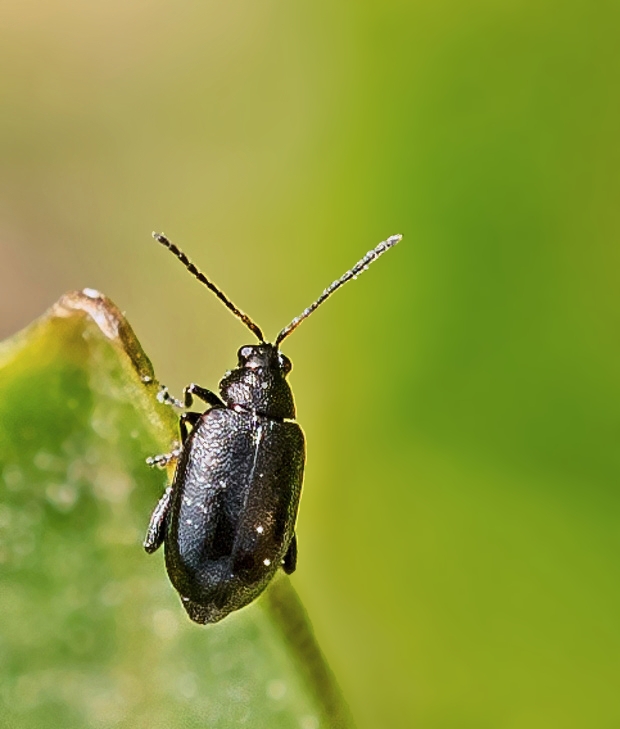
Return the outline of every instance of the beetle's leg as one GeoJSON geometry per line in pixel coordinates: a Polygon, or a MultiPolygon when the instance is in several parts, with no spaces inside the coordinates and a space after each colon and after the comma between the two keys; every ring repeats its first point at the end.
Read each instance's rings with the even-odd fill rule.
{"type": "Polygon", "coordinates": [[[213,392],[193,383],[184,388],[184,397],[185,407],[191,407],[193,400],[193,396],[195,396],[211,406],[218,407],[225,407],[225,405],[219,397],[213,392]]]}
{"type": "Polygon", "coordinates": [[[297,562],[297,543],[296,534],[294,533],[287,552],[282,562],[282,567],[284,572],[289,575],[295,571],[297,562]]]}
{"type": "Polygon", "coordinates": [[[179,445],[167,454],[160,454],[146,459],[147,464],[152,467],[164,468],[169,464],[179,459],[182,450],[179,445]]]}
{"type": "Polygon", "coordinates": [[[202,415],[200,413],[192,412],[188,412],[183,414],[180,418],[179,425],[181,436],[182,442],[184,445],[189,435],[188,423],[193,428],[202,415]]]}
{"type": "Polygon", "coordinates": [[[158,393],[156,397],[160,403],[167,404],[173,407],[180,408],[184,407],[182,402],[170,394],[167,387],[162,384],[158,393]]]}
{"type": "Polygon", "coordinates": [[[172,492],[172,488],[168,487],[155,508],[152,514],[143,545],[147,553],[153,553],[160,547],[164,540],[167,517],[170,505],[172,492]]]}

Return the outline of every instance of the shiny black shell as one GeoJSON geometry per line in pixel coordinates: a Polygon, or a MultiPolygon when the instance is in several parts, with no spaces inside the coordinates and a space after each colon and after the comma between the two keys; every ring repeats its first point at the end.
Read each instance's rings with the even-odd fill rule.
{"type": "Polygon", "coordinates": [[[154,512],[145,543],[148,552],[153,552],[164,542],[167,572],[191,619],[199,623],[217,622],[233,611],[245,606],[261,593],[281,566],[289,575],[295,568],[297,551],[295,525],[303,478],[305,447],[303,432],[293,420],[295,416],[293,396],[286,379],[292,364],[274,345],[263,343],[241,348],[238,354],[238,366],[226,374],[220,384],[220,397],[193,384],[185,390],[212,404],[204,413],[188,413],[181,417],[182,444],[173,483],[154,512]],[[189,433],[184,423],[190,421],[193,429],[189,433]]]}
{"type": "Polygon", "coordinates": [[[177,590],[190,617],[201,624],[215,622],[252,601],[267,585],[281,564],[292,540],[302,484],[304,460],[304,436],[297,423],[279,421],[226,408],[215,407],[204,413],[185,444],[174,480],[170,513],[165,541],[166,566],[171,581],[177,590]]]}

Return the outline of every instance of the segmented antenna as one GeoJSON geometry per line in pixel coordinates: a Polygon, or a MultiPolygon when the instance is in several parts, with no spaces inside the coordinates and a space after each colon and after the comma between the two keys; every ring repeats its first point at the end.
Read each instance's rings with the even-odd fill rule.
{"type": "Polygon", "coordinates": [[[395,245],[402,239],[402,235],[394,235],[378,244],[374,249],[370,251],[348,271],[340,278],[327,287],[315,302],[307,308],[279,333],[275,341],[276,347],[299,326],[300,323],[304,320],[322,304],[327,298],[348,281],[355,278],[364,271],[381,255],[395,245]]]}
{"type": "Polygon", "coordinates": [[[215,294],[225,306],[249,328],[258,339],[260,343],[264,343],[264,337],[260,328],[244,313],[240,310],[198,269],[178,247],[167,239],[164,235],[153,232],[153,237],[161,244],[177,257],[189,272],[215,294]]]}

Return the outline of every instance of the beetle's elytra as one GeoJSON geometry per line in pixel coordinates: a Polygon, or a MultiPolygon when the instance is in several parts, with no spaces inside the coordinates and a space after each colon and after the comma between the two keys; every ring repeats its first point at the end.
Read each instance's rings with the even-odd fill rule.
{"type": "MultiPolygon", "coordinates": [[[[170,453],[149,459],[151,465],[164,465],[176,461],[175,475],[152,515],[143,547],[152,554],[164,543],[167,572],[190,618],[200,624],[217,622],[233,611],[247,605],[261,593],[280,567],[289,575],[296,569],[297,553],[295,525],[303,478],[305,444],[302,430],[295,422],[295,407],[292,393],[286,378],[292,367],[290,360],[280,352],[279,345],[291,332],[337,289],[356,276],[401,239],[400,235],[392,236],[375,247],[278,334],[274,344],[265,342],[261,329],[193,265],[183,252],[162,235],[152,234],[166,247],[252,331],[260,343],[240,348],[237,367],[225,375],[219,386],[220,395],[193,384],[185,388],[184,407],[190,407],[195,396],[210,406],[204,413],[186,412],[180,418],[181,446],[170,453]]],[[[176,405],[183,405],[162,390],[162,399],[176,405]]]]}

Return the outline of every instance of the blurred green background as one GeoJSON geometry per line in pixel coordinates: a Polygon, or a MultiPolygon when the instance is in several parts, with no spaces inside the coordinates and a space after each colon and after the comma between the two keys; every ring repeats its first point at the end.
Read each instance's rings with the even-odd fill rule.
{"type": "Polygon", "coordinates": [[[361,255],[391,233],[404,233],[404,241],[361,279],[340,293],[286,342],[299,416],[309,443],[305,488],[299,521],[300,563],[293,580],[360,727],[443,729],[620,726],[619,520],[620,426],[619,247],[620,7],[608,2],[297,2],[129,0],[104,2],[5,2],[0,23],[0,335],[19,330],[67,290],[89,286],[103,290],[126,312],[161,379],[177,393],[190,380],[212,388],[251,336],[149,236],[162,229],[272,336],[361,255]]]}

